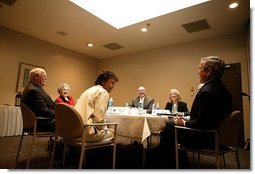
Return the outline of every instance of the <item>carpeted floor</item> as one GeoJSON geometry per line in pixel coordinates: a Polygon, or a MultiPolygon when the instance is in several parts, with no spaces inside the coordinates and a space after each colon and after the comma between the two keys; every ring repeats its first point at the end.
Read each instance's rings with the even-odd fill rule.
{"type": "MultiPolygon", "coordinates": [[[[15,160],[17,152],[20,139],[20,135],[15,137],[4,137],[0,138],[0,147],[1,151],[0,158],[0,169],[24,169],[26,165],[26,157],[32,138],[28,136],[24,138],[24,142],[22,147],[17,168],[15,164],[15,160]]],[[[142,149],[143,149],[141,145],[123,145],[119,144],[117,147],[116,169],[167,169],[168,167],[164,166],[156,167],[156,168],[150,165],[154,163],[150,160],[150,164],[148,162],[143,168],[142,161],[142,149]]],[[[112,161],[112,150],[109,148],[104,148],[102,149],[92,150],[87,153],[86,158],[86,164],[84,168],[89,169],[111,169],[112,161]]],[[[50,162],[49,154],[47,150],[47,146],[48,138],[42,138],[40,139],[36,139],[36,149],[34,150],[32,159],[30,164],[30,168],[35,169],[48,169],[50,162]]],[[[56,169],[60,169],[64,168],[69,169],[76,169],[78,165],[79,155],[79,150],[72,147],[67,155],[66,164],[63,168],[60,158],[55,160],[54,167],[56,169]]],[[[192,169],[215,169],[215,158],[211,157],[201,156],[201,164],[199,168],[197,162],[198,161],[194,161],[192,154],[188,154],[190,164],[192,169]]],[[[250,151],[248,150],[239,149],[239,154],[241,169],[251,169],[250,162],[250,151]]],[[[237,166],[234,153],[230,153],[225,155],[226,163],[226,167],[223,169],[237,169],[237,166]]],[[[148,153],[146,157],[150,156],[148,153]]]]}

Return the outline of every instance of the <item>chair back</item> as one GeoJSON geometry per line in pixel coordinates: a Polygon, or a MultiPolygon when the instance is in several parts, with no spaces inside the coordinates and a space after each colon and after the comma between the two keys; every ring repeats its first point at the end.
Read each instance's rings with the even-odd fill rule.
{"type": "Polygon", "coordinates": [[[32,128],[34,127],[36,119],[36,115],[34,113],[26,104],[22,103],[20,105],[22,115],[23,123],[23,128],[27,129],[32,128]]]}
{"type": "Polygon", "coordinates": [[[83,123],[83,122],[79,113],[71,106],[67,104],[63,103],[60,103],[56,105],[55,110],[56,128],[58,135],[64,138],[73,139],[77,138],[82,137],[83,123]]]}
{"type": "Polygon", "coordinates": [[[241,132],[242,126],[242,121],[243,117],[242,112],[237,110],[238,111],[234,111],[225,118],[220,125],[219,130],[219,140],[220,144],[230,146],[238,146],[240,141],[241,132]]]}

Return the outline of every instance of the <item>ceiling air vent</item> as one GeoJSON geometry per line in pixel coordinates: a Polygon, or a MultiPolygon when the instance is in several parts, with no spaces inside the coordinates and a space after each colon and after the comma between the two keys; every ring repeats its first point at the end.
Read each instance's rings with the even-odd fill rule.
{"type": "Polygon", "coordinates": [[[0,3],[6,4],[6,5],[10,6],[14,4],[16,0],[0,0],[0,3]]]}
{"type": "Polygon", "coordinates": [[[63,31],[59,31],[56,33],[62,36],[65,36],[69,34],[63,31]]]}
{"type": "Polygon", "coordinates": [[[124,47],[116,43],[113,42],[105,45],[102,45],[106,48],[110,49],[111,50],[115,50],[119,49],[124,48],[124,47]]]}
{"type": "Polygon", "coordinates": [[[188,23],[182,25],[188,33],[189,33],[205,30],[210,29],[210,26],[209,25],[205,19],[197,21],[194,22],[188,23]]]}

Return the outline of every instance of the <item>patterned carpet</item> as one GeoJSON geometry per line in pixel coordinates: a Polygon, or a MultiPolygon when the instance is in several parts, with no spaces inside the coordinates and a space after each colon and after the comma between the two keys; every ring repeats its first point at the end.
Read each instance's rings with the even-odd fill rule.
{"type": "MultiPolygon", "coordinates": [[[[24,169],[26,164],[26,157],[32,138],[27,136],[24,140],[20,155],[19,160],[17,168],[15,164],[15,160],[17,152],[20,139],[20,135],[15,137],[4,137],[0,138],[0,147],[1,151],[0,158],[0,169],[24,169]]],[[[162,166],[158,168],[154,168],[153,166],[148,166],[148,162],[143,168],[142,163],[142,149],[143,149],[141,145],[120,145],[120,143],[117,147],[116,169],[134,169],[138,170],[143,169],[143,170],[150,169],[166,169],[169,167],[162,166]]],[[[108,148],[104,148],[102,149],[92,150],[87,153],[86,158],[86,162],[85,169],[111,169],[112,161],[112,149],[108,148]]],[[[47,148],[48,138],[42,138],[40,139],[36,139],[36,149],[34,150],[32,159],[30,163],[30,168],[35,169],[48,169],[50,162],[49,154],[47,148]]],[[[79,154],[79,150],[74,148],[70,148],[67,156],[66,163],[65,167],[62,168],[61,157],[57,157],[60,159],[55,160],[54,169],[76,169],[78,166],[79,154]]],[[[196,159],[194,161],[192,154],[188,154],[190,164],[192,169],[215,169],[215,158],[211,157],[201,156],[201,164],[199,168],[196,159]]],[[[250,151],[248,150],[239,149],[239,154],[241,169],[251,170],[250,161],[250,151]]],[[[225,155],[226,163],[225,169],[237,169],[237,165],[235,159],[234,153],[230,153],[225,155]]],[[[147,157],[151,155],[148,154],[147,157]]]]}

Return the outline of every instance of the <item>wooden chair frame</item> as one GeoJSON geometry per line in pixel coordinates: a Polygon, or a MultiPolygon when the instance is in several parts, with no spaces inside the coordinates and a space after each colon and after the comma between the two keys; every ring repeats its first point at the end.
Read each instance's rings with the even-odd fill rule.
{"type": "Polygon", "coordinates": [[[229,152],[234,152],[235,154],[238,169],[240,168],[240,164],[238,152],[238,147],[239,131],[241,127],[242,112],[240,111],[234,111],[224,120],[223,120],[221,124],[217,130],[207,130],[197,129],[180,126],[175,126],[175,143],[176,163],[176,167],[178,170],[179,166],[178,151],[183,150],[191,152],[199,154],[198,155],[198,163],[200,167],[200,155],[214,156],[216,160],[216,167],[219,168],[222,166],[222,160],[223,158],[224,166],[226,166],[226,164],[224,154],[228,153],[229,152]],[[196,133],[209,133],[214,135],[214,143],[215,141],[214,149],[205,148],[201,149],[194,148],[190,146],[184,145],[179,142],[179,132],[180,130],[185,131],[183,130],[188,131],[196,133]],[[233,131],[229,130],[231,127],[237,130],[233,131]],[[225,140],[227,136],[229,140],[225,140]],[[220,148],[223,147],[220,145],[224,145],[224,148],[220,148]]]}
{"type": "Polygon", "coordinates": [[[81,169],[84,164],[85,166],[85,156],[86,150],[100,148],[108,146],[113,146],[113,157],[112,168],[115,169],[116,157],[116,141],[117,129],[118,123],[100,123],[86,124],[84,125],[80,115],[79,114],[75,109],[68,105],[60,103],[62,104],[56,104],[56,126],[57,128],[55,133],[55,137],[56,141],[54,143],[51,159],[50,169],[51,167],[52,169],[55,152],[57,142],[61,142],[64,143],[63,158],[63,168],[65,164],[65,151],[66,145],[80,147],[81,150],[80,155],[79,165],[79,169],[81,169]],[[89,142],[85,141],[85,136],[87,131],[87,127],[92,127],[97,126],[112,126],[113,128],[113,139],[109,140],[94,142],[89,142]],[[66,115],[71,114],[68,116],[71,120],[73,116],[73,118],[76,119],[76,123],[73,125],[69,119],[71,126],[70,125],[68,129],[65,129],[63,125],[62,125],[66,118],[62,113],[66,113],[66,115]],[[77,138],[81,138],[78,141],[77,138]]]}
{"type": "MultiPolygon", "coordinates": [[[[23,128],[20,142],[16,158],[15,163],[16,161],[16,168],[17,166],[18,160],[22,144],[23,140],[25,134],[33,137],[32,140],[29,153],[28,154],[26,168],[29,168],[31,158],[32,154],[35,144],[35,140],[36,138],[40,138],[49,137],[51,141],[55,134],[54,132],[41,132],[36,131],[37,125],[37,121],[40,120],[48,119],[49,118],[41,117],[36,117],[36,116],[30,108],[25,104],[21,103],[20,106],[22,114],[23,122],[23,128]],[[28,129],[30,130],[32,131],[28,131],[28,129]]],[[[51,150],[51,144],[50,142],[49,153],[51,150]]]]}

